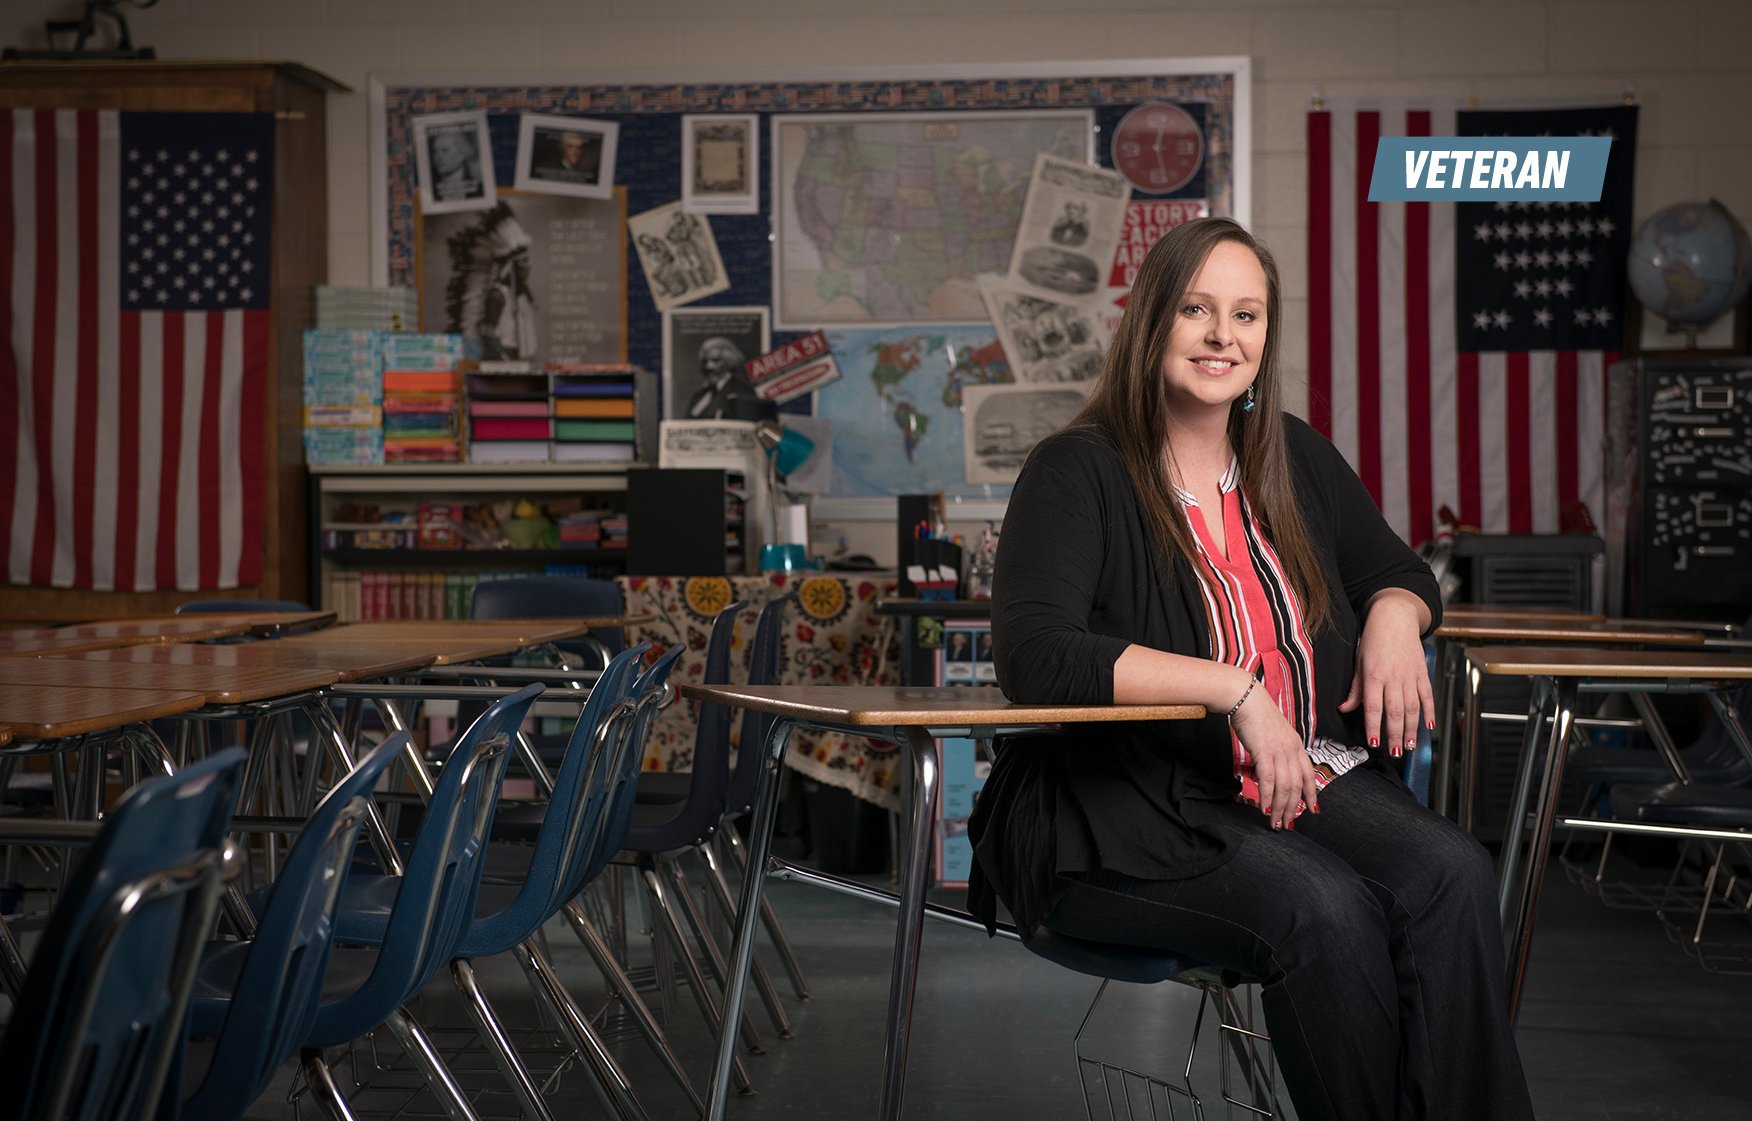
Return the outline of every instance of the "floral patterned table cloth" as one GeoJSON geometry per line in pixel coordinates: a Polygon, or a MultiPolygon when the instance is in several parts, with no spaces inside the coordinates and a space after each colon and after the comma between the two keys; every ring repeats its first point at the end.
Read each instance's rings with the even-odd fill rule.
{"type": "MultiPolygon", "coordinates": [[[[895,595],[897,582],[892,574],[834,576],[802,573],[776,573],[758,576],[710,577],[619,577],[628,615],[653,615],[651,623],[628,628],[629,642],[649,641],[663,648],[679,643],[686,647],[671,681],[700,682],[713,618],[726,604],[745,599],[750,605],[737,620],[732,647],[732,681],[745,681],[755,625],[761,607],[775,597],[796,590],[799,599],[786,611],[781,634],[781,684],[894,684],[899,682],[897,620],[873,612],[878,597],[895,595]]],[[[861,798],[892,809],[899,808],[895,787],[898,751],[892,744],[863,738],[799,731],[791,738],[787,764],[812,779],[846,789],[861,798]]],[[[646,749],[646,770],[686,770],[691,766],[697,706],[682,702],[659,714],[646,749]]],[[[739,719],[733,723],[733,746],[740,739],[739,719]]]]}

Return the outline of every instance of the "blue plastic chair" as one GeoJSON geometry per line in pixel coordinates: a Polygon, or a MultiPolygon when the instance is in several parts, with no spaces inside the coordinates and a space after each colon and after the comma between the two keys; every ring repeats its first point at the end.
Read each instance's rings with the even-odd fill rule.
{"type": "MultiPolygon", "coordinates": [[[[646,737],[666,682],[683,649],[675,646],[635,680],[633,672],[647,645],[616,655],[588,699],[547,805],[505,807],[513,816],[495,823],[493,848],[496,870],[517,864],[511,875],[498,874],[482,887],[475,918],[451,966],[453,980],[468,1001],[481,1034],[496,1051],[507,1076],[524,1079],[523,1108],[530,1116],[546,1119],[545,1105],[513,1052],[499,1049],[504,1032],[474,977],[471,960],[512,952],[529,977],[533,988],[594,1074],[593,1083],[612,1116],[642,1117],[646,1114],[626,1077],[580,1007],[560,981],[535,936],[545,922],[566,908],[606,867],[624,832],[646,737]],[[534,841],[532,846],[506,842],[500,837],[534,841]]],[[[658,1030],[660,1057],[680,1068],[658,1030]]]]}
{"type": "Polygon", "coordinates": [[[269,613],[299,613],[311,611],[310,606],[300,601],[259,599],[211,599],[187,602],[177,607],[175,614],[256,612],[269,613]]]}
{"type": "Polygon", "coordinates": [[[93,845],[72,875],[44,931],[0,1049],[0,1080],[9,1116],[57,1121],[111,1121],[116,1118],[174,1117],[185,1034],[185,1015],[200,953],[216,913],[221,892],[226,835],[247,753],[234,747],[177,772],[137,784],[107,815],[93,845]]]}
{"type": "MultiPolygon", "coordinates": [[[[471,596],[470,615],[473,619],[522,619],[563,617],[619,616],[624,614],[624,598],[613,580],[562,576],[531,576],[477,583],[471,596]]],[[[612,657],[626,647],[620,628],[603,628],[590,631],[587,636],[555,643],[562,651],[582,659],[582,666],[602,669],[612,657]]]]}
{"type": "Polygon", "coordinates": [[[333,938],[334,913],[371,795],[381,775],[406,747],[407,732],[394,734],[366,755],[312,810],[288,854],[248,940],[209,942],[202,959],[190,1012],[189,1033],[196,1037],[211,1037],[205,1072],[184,1102],[185,1116],[211,1121],[240,1117],[271,1081],[280,1065],[297,1052],[309,1031],[321,1000],[333,938]]]}
{"type": "Polygon", "coordinates": [[[543,687],[536,683],[499,699],[465,731],[444,763],[400,876],[366,876],[354,871],[345,887],[323,1001],[301,1045],[312,1090],[327,1099],[332,1113],[346,1117],[344,1097],[329,1075],[319,1049],[348,1043],[386,1024],[420,1067],[434,1093],[455,1116],[470,1116],[470,1106],[423,1029],[403,1007],[452,958],[475,912],[486,840],[500,793],[510,739],[543,687]],[[372,906],[357,916],[349,914],[347,900],[372,899],[372,906]],[[349,945],[356,938],[370,949],[349,945]]]}

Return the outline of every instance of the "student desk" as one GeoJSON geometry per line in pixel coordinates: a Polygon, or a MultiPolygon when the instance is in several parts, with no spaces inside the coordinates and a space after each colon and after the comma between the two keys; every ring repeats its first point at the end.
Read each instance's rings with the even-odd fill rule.
{"type": "Polygon", "coordinates": [[[1435,768],[1431,806],[1447,815],[1453,802],[1453,784],[1459,782],[1457,823],[1471,832],[1476,816],[1479,675],[1464,666],[1463,648],[1472,643],[1517,643],[1528,644],[1575,643],[1596,646],[1698,646],[1706,637],[1699,624],[1666,624],[1637,620],[1614,620],[1557,612],[1492,615],[1465,613],[1455,617],[1445,609],[1443,621],[1435,633],[1437,673],[1432,683],[1437,711],[1437,743],[1441,750],[1435,768]],[[1456,744],[1454,737],[1457,719],[1464,722],[1456,744]]]}
{"type": "Polygon", "coordinates": [[[843,686],[719,686],[683,684],[680,691],[686,698],[777,715],[763,753],[745,871],[739,897],[734,941],[708,1109],[709,1121],[723,1120],[766,872],[782,872],[790,866],[769,856],[777,803],[778,773],[792,732],[803,727],[892,741],[909,757],[910,796],[902,804],[910,806],[899,892],[900,915],[890,981],[884,1070],[879,1115],[885,1121],[897,1121],[901,1111],[910,1023],[930,875],[931,832],[938,798],[936,738],[946,736],[987,736],[1030,728],[1071,723],[1203,718],[1201,706],[1058,706],[1013,704],[995,690],[974,688],[910,688],[843,686]]]}
{"type": "Polygon", "coordinates": [[[86,684],[45,688],[42,682],[14,682],[0,675],[0,745],[16,741],[50,741],[121,729],[141,722],[182,714],[199,708],[206,700],[200,693],[156,687],[120,687],[86,684]],[[16,684],[30,685],[29,689],[4,687],[16,684]]]}
{"type": "Polygon", "coordinates": [[[1507,937],[1511,1023],[1518,1011],[1563,774],[1565,748],[1578,693],[1623,693],[1637,703],[1652,737],[1678,779],[1687,779],[1685,767],[1646,695],[1653,693],[1705,693],[1742,752],[1752,761],[1752,743],[1725,691],[1752,679],[1752,656],[1699,649],[1638,650],[1621,648],[1537,647],[1468,647],[1463,657],[1478,675],[1528,678],[1535,684],[1509,818],[1511,826],[1504,848],[1498,898],[1507,937]],[[1523,874],[1519,824],[1525,822],[1530,800],[1535,817],[1523,874]],[[1550,726],[1540,767],[1540,739],[1547,720],[1550,726]],[[1535,797],[1532,778],[1537,769],[1541,773],[1535,797]]]}

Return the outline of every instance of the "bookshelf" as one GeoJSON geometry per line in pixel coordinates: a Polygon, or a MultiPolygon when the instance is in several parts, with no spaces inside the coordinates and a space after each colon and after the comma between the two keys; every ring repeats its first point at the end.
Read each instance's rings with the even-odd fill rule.
{"type": "Polygon", "coordinates": [[[345,618],[465,618],[472,586],[482,580],[555,571],[608,578],[627,571],[627,466],[560,463],[459,464],[425,463],[364,466],[312,466],[310,495],[312,602],[345,618]],[[520,503],[535,509],[534,516],[519,516],[520,503]]]}

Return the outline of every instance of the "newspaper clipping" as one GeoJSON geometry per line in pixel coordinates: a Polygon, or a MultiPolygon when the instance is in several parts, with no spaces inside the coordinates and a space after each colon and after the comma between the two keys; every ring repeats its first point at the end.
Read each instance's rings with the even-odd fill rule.
{"type": "Polygon", "coordinates": [[[1036,159],[1026,203],[1013,250],[1008,277],[1009,284],[1020,292],[1056,302],[1083,303],[1097,298],[1115,256],[1130,187],[1120,174],[1041,153],[1036,159]]]}
{"type": "Polygon", "coordinates": [[[1075,382],[1093,381],[1101,371],[1105,345],[1104,333],[1094,304],[1070,304],[1038,298],[1007,286],[1001,278],[982,278],[980,290],[1018,383],[1075,382]]]}
{"type": "Polygon", "coordinates": [[[1014,483],[1031,449],[1042,439],[1065,425],[1083,407],[1089,387],[1086,383],[1050,386],[1032,385],[1002,385],[968,386],[963,390],[964,464],[967,483],[1014,483]]]}

